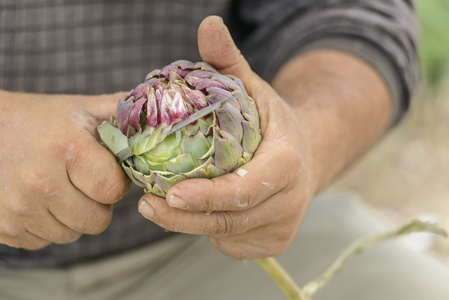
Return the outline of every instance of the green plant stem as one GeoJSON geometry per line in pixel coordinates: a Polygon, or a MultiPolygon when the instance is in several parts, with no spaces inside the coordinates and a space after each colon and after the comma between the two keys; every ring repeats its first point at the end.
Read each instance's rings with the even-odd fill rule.
{"type": "Polygon", "coordinates": [[[374,235],[359,239],[346,248],[334,262],[322,275],[308,283],[301,289],[303,293],[310,298],[314,294],[335,276],[335,274],[339,272],[347,262],[353,255],[361,252],[367,248],[377,243],[414,232],[427,232],[445,236],[447,237],[447,233],[440,227],[436,224],[427,223],[415,220],[394,231],[374,235]]]}
{"type": "Polygon", "coordinates": [[[299,287],[281,265],[277,262],[275,258],[270,257],[268,258],[256,259],[256,260],[274,280],[290,300],[309,300],[309,298],[305,298],[301,295],[303,294],[299,287]]]}
{"type": "Polygon", "coordinates": [[[427,223],[415,220],[394,231],[374,235],[359,239],[345,249],[329,268],[320,276],[306,284],[303,288],[300,288],[278,262],[272,257],[268,258],[258,259],[256,260],[274,280],[290,300],[311,300],[313,295],[330,281],[343,267],[352,256],[377,243],[414,232],[428,232],[447,237],[447,232],[436,224],[427,223]]]}

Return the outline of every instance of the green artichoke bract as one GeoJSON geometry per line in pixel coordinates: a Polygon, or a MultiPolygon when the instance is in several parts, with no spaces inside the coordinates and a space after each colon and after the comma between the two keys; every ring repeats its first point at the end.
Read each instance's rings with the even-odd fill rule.
{"type": "Polygon", "coordinates": [[[230,75],[223,75],[206,63],[193,63],[189,61],[181,60],[166,66],[160,70],[155,70],[147,75],[145,81],[119,100],[116,119],[111,118],[110,122],[103,122],[98,128],[101,139],[110,151],[114,154],[129,177],[138,185],[145,188],[145,192],[150,192],[163,197],[172,186],[181,181],[192,178],[212,178],[231,172],[251,159],[261,140],[258,112],[254,101],[248,95],[240,79],[230,75]],[[178,123],[197,111],[216,102],[229,97],[235,98],[210,114],[170,134],[169,133],[174,124],[178,123]]]}

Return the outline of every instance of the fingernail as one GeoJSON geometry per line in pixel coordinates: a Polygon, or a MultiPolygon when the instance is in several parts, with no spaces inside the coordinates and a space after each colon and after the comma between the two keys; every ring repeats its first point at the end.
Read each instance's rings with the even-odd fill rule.
{"type": "Polygon", "coordinates": [[[170,203],[168,203],[170,207],[178,208],[182,209],[187,207],[187,203],[181,198],[177,196],[173,195],[171,195],[169,202],[170,203]]]}
{"type": "Polygon", "coordinates": [[[144,217],[151,218],[154,216],[155,212],[151,205],[149,204],[144,200],[143,200],[139,206],[139,211],[144,217]]]}

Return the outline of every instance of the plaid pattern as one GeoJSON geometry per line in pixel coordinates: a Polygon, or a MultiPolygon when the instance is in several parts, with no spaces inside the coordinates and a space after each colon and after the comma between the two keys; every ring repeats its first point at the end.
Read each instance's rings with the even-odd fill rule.
{"type": "Polygon", "coordinates": [[[72,93],[97,94],[130,89],[143,80],[146,74],[153,69],[181,58],[190,59],[195,61],[199,59],[196,43],[197,27],[204,17],[211,14],[222,14],[230,9],[228,1],[195,0],[191,1],[158,1],[132,0],[128,1],[106,0],[94,1],[56,0],[52,1],[40,0],[0,1],[0,87],[4,89],[43,93],[72,93]]]}
{"type": "MultiPolygon", "coordinates": [[[[418,80],[418,67],[416,51],[417,30],[411,1],[403,0],[239,0],[165,0],[161,1],[141,0],[0,0],[0,88],[6,90],[45,93],[100,94],[132,89],[141,82],[149,71],[179,59],[200,60],[197,48],[197,29],[202,19],[208,15],[215,14],[223,17],[242,51],[254,69],[265,79],[271,80],[282,64],[310,43],[323,38],[342,36],[365,41],[379,54],[376,59],[389,66],[387,71],[399,81],[401,85],[392,87],[402,91],[400,99],[395,99],[403,111],[407,108],[409,99],[418,80]]],[[[68,245],[53,245],[38,251],[19,250],[0,245],[0,266],[17,267],[61,266],[131,249],[157,240],[168,233],[144,219],[137,213],[136,202],[137,196],[130,196],[116,205],[112,222],[106,231],[97,236],[84,236],[76,242],[68,245]]],[[[358,49],[352,49],[351,53],[357,54],[358,49]]]]}

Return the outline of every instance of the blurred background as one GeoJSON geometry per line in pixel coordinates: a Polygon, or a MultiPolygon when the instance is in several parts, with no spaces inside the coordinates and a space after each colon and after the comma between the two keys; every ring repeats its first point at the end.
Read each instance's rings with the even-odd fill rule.
{"type": "MultiPolygon", "coordinates": [[[[410,220],[416,218],[437,222],[449,232],[449,0],[415,0],[421,27],[421,58],[423,75],[422,83],[412,108],[400,125],[393,129],[376,148],[342,176],[332,188],[350,190],[361,196],[380,218],[393,228],[397,227],[410,220]]],[[[449,268],[449,239],[437,238],[429,234],[415,234],[405,238],[404,242],[417,251],[427,252],[439,259],[449,268]]]]}

